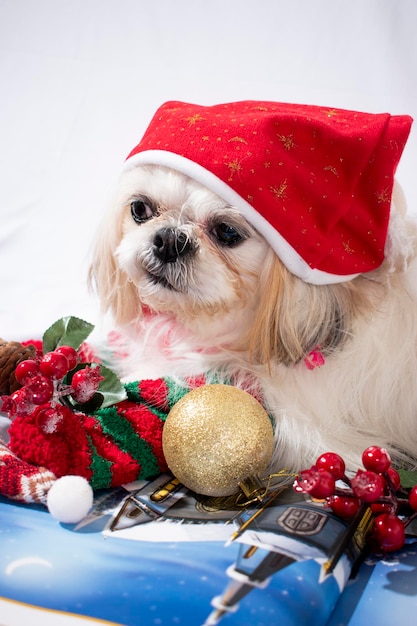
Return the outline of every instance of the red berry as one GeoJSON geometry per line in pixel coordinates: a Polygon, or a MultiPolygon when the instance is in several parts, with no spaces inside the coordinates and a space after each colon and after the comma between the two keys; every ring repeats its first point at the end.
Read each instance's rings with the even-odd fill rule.
{"type": "Polygon", "coordinates": [[[333,494],[335,487],[335,480],[332,474],[326,470],[314,467],[310,469],[301,471],[294,485],[295,489],[307,493],[313,497],[319,499],[323,499],[333,494]]]}
{"type": "Polygon", "coordinates": [[[393,468],[391,467],[390,466],[385,474],[389,479],[390,480],[395,491],[399,490],[401,486],[401,479],[399,473],[393,468]]]}
{"type": "Polygon", "coordinates": [[[9,408],[9,414],[10,420],[17,416],[20,415],[24,416],[32,413],[34,406],[32,399],[30,394],[24,386],[22,388],[13,393],[10,397],[11,401],[11,405],[9,408]]]}
{"type": "Polygon", "coordinates": [[[30,378],[39,374],[39,366],[38,362],[32,359],[28,359],[21,362],[16,366],[15,373],[15,377],[18,383],[24,385],[30,378]]]}
{"type": "Polygon", "coordinates": [[[67,414],[65,407],[58,404],[55,406],[47,405],[44,407],[38,407],[36,414],[36,424],[41,431],[47,435],[57,433],[62,425],[67,414]]]}
{"type": "Polygon", "coordinates": [[[359,510],[360,504],[359,500],[356,498],[345,496],[336,495],[332,495],[329,499],[329,503],[331,508],[335,514],[342,518],[347,519],[352,518],[357,512],[359,510]]]}
{"type": "Polygon", "coordinates": [[[84,403],[92,399],[98,388],[100,383],[104,379],[101,375],[99,366],[92,368],[86,365],[86,367],[74,373],[71,381],[71,385],[73,390],[72,395],[76,402],[84,403]]]}
{"type": "Polygon", "coordinates": [[[59,380],[63,378],[69,371],[68,362],[67,358],[63,355],[55,351],[46,354],[42,359],[40,363],[40,370],[43,375],[49,377],[54,380],[59,380]]]}
{"type": "Polygon", "coordinates": [[[11,412],[14,410],[15,406],[13,401],[12,400],[10,395],[4,395],[0,396],[0,411],[6,413],[9,417],[11,416],[11,412]]]}
{"type": "Polygon", "coordinates": [[[378,515],[384,513],[391,513],[395,507],[394,508],[394,503],[390,503],[386,502],[383,503],[375,502],[370,505],[371,510],[374,515],[378,515]]]}
{"type": "Polygon", "coordinates": [[[345,463],[341,456],[332,452],[328,452],[323,454],[317,459],[316,463],[316,467],[327,470],[329,472],[334,476],[335,480],[341,479],[345,474],[345,463]]]}
{"type": "Polygon", "coordinates": [[[409,495],[409,501],[411,508],[415,511],[417,511],[417,485],[410,490],[409,495]]]}
{"type": "Polygon", "coordinates": [[[362,457],[362,461],[365,468],[378,473],[382,473],[387,471],[391,464],[391,459],[388,453],[385,449],[378,446],[370,446],[363,452],[362,457]]]}
{"type": "Polygon", "coordinates": [[[372,533],[372,537],[383,551],[390,552],[400,549],[404,545],[405,539],[405,532],[403,523],[401,521],[396,515],[385,513],[375,518],[372,533]]]}
{"type": "Polygon", "coordinates": [[[70,346],[63,345],[56,348],[54,353],[62,354],[67,358],[68,366],[69,371],[73,369],[77,365],[78,359],[78,355],[76,350],[70,346]]]}
{"type": "Polygon", "coordinates": [[[359,470],[351,482],[352,490],[356,496],[365,502],[374,502],[384,495],[385,482],[382,476],[372,471],[367,471],[359,470]]]}
{"type": "Polygon", "coordinates": [[[38,375],[31,378],[26,384],[24,388],[28,392],[28,396],[33,403],[37,405],[40,405],[50,401],[52,398],[54,390],[54,386],[52,381],[48,378],[42,375],[38,375]]]}

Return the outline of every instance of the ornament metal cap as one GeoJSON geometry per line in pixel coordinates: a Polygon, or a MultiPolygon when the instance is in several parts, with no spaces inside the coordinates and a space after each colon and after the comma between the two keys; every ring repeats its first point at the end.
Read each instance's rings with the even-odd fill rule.
{"type": "Polygon", "coordinates": [[[239,487],[245,496],[248,501],[255,499],[262,502],[268,490],[268,488],[258,475],[253,475],[246,478],[239,482],[239,487]]]}

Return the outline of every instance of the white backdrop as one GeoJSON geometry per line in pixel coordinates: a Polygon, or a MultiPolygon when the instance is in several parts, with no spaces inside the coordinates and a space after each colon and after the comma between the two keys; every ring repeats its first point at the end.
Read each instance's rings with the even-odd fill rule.
{"type": "Polygon", "coordinates": [[[165,100],[176,99],[205,104],[243,99],[262,99],[315,104],[375,112],[409,113],[416,121],[397,173],[412,212],[417,212],[417,0],[0,0],[0,336],[11,340],[38,337],[54,320],[65,315],[77,315],[95,323],[97,319],[97,301],[87,293],[86,278],[91,241],[125,157],[141,136],[156,108],[165,100]]]}

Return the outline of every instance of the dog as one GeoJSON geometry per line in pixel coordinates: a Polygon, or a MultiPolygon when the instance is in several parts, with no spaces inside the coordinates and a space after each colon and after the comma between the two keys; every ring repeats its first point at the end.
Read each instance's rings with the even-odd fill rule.
{"type": "Polygon", "coordinates": [[[168,376],[196,376],[210,371],[217,382],[230,381],[259,398],[273,420],[275,444],[269,472],[285,468],[296,471],[313,464],[321,453],[331,451],[341,454],[350,470],[360,467],[362,451],[371,444],[386,448],[396,463],[415,468],[417,453],[417,222],[406,215],[404,194],[397,182],[389,199],[389,218],[382,262],[374,269],[325,284],[314,284],[293,273],[268,239],[238,207],[195,178],[166,164],[144,162],[125,168],[112,203],[98,234],[91,271],[104,311],[111,311],[112,323],[121,333],[128,348],[118,364],[125,381],[168,376]]]}

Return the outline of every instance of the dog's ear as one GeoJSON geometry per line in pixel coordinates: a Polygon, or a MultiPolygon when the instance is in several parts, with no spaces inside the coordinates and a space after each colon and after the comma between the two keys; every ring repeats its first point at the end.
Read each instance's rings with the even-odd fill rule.
{"type": "Polygon", "coordinates": [[[129,281],[127,274],[118,265],[115,253],[122,237],[122,218],[119,211],[115,209],[109,211],[108,215],[100,228],[93,253],[93,258],[89,272],[89,284],[97,290],[103,312],[111,311],[116,325],[124,325],[141,316],[141,306],[135,285],[129,281]]]}
{"type": "Polygon", "coordinates": [[[351,327],[353,317],[368,299],[362,295],[362,291],[355,281],[335,285],[317,286],[306,283],[289,272],[271,250],[259,278],[259,304],[252,328],[250,340],[250,353],[253,361],[264,363],[278,362],[288,366],[295,365],[308,355],[313,349],[319,349],[324,355],[328,355],[348,337],[351,327]]]}

